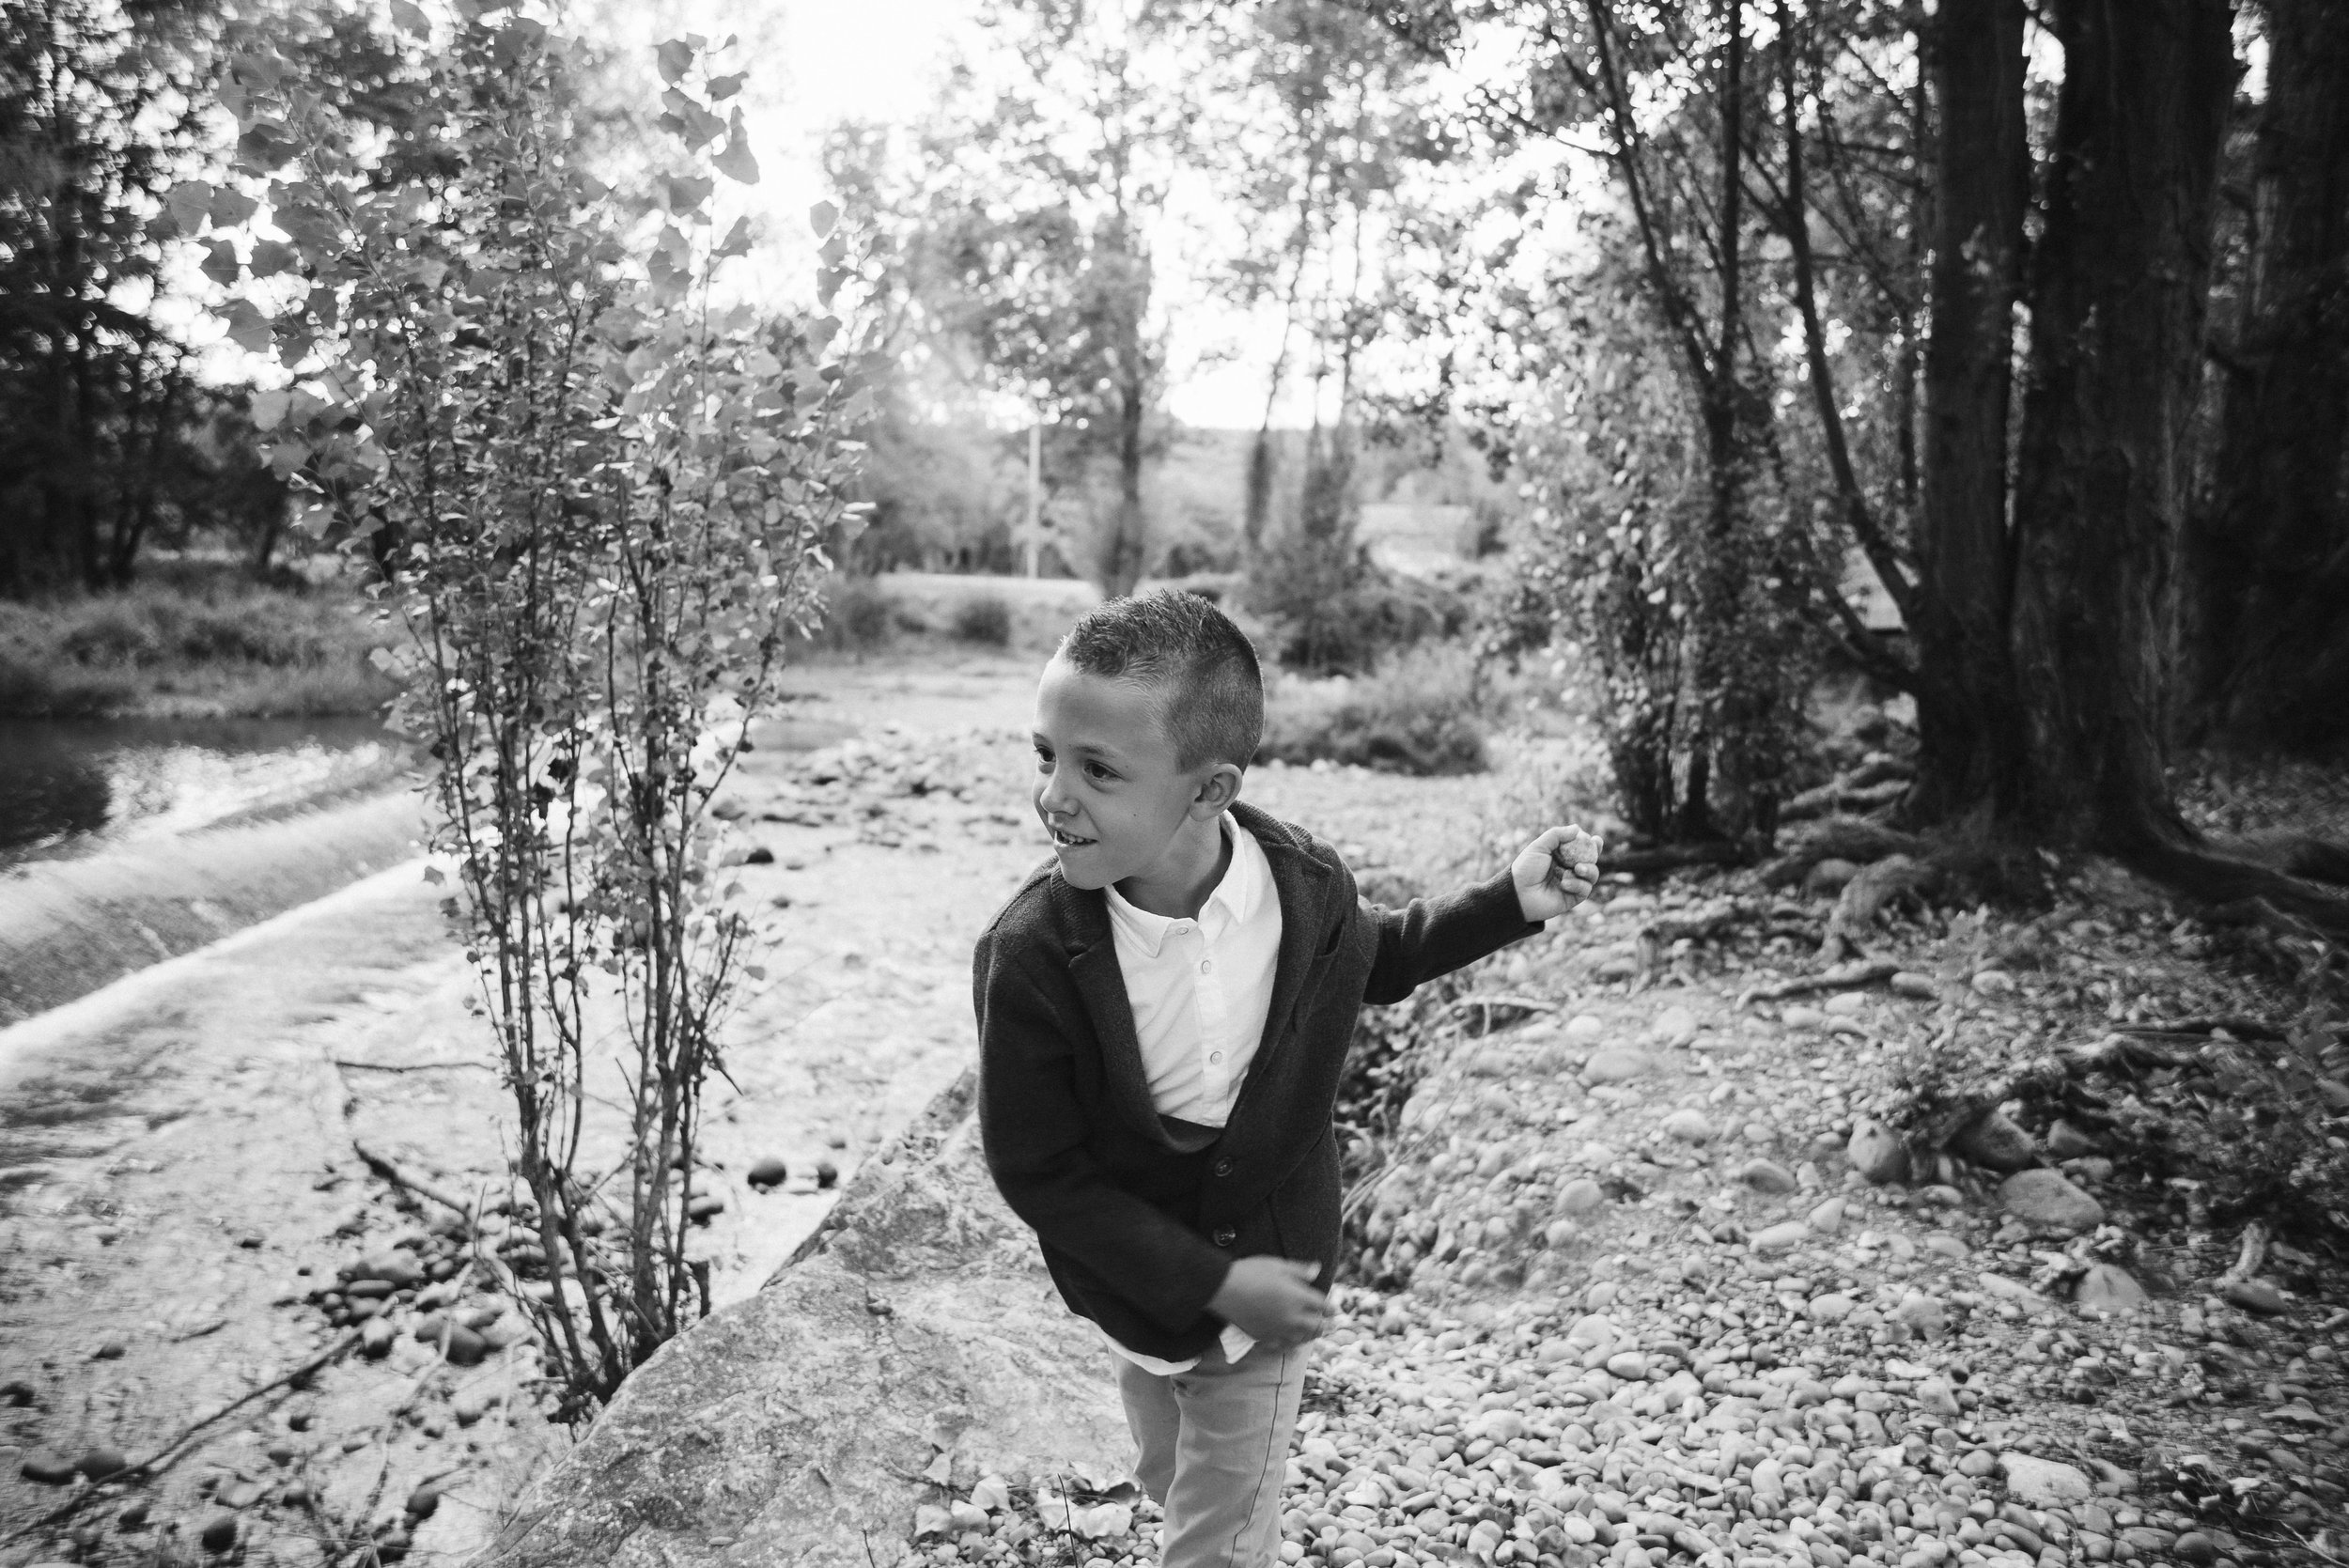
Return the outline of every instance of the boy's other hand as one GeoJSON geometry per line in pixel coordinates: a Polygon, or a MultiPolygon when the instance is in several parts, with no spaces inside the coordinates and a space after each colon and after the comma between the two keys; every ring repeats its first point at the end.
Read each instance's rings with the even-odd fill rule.
{"type": "Polygon", "coordinates": [[[1255,1339],[1283,1348],[1307,1342],[1322,1332],[1327,1315],[1327,1296],[1312,1285],[1320,1269],[1317,1263],[1259,1255],[1236,1259],[1209,1305],[1211,1310],[1255,1339]]]}
{"type": "Polygon", "coordinates": [[[1602,840],[1574,825],[1548,829],[1519,852],[1512,863],[1512,876],[1524,918],[1532,924],[1563,915],[1591,894],[1596,884],[1602,840]]]}

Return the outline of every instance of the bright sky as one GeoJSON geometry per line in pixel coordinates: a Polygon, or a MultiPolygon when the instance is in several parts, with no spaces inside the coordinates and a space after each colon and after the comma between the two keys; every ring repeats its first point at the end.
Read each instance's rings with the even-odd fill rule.
{"type": "MultiPolygon", "coordinates": [[[[766,252],[746,259],[759,291],[806,293],[815,266],[803,215],[823,195],[818,151],[826,128],[849,117],[903,124],[918,119],[935,101],[938,79],[954,54],[986,47],[970,0],[583,0],[573,11],[576,25],[647,60],[656,42],[692,31],[716,39],[739,35],[738,64],[752,72],[744,96],[747,126],[763,171],[759,186],[732,194],[763,218],[770,237],[766,252]]],[[[1270,355],[1268,333],[1229,309],[1195,299],[1165,300],[1174,332],[1170,405],[1176,417],[1193,426],[1252,427],[1260,420],[1270,355]],[[1202,364],[1213,349],[1237,356],[1202,364]]],[[[1298,405],[1283,409],[1283,423],[1303,423],[1307,411],[1298,405]]]]}
{"type": "MultiPolygon", "coordinates": [[[[734,263],[733,285],[750,298],[813,302],[816,244],[806,214],[824,196],[819,150],[826,130],[847,117],[910,125],[935,102],[941,74],[957,53],[983,53],[987,46],[973,0],[570,0],[560,25],[603,42],[642,70],[638,87],[649,102],[661,90],[651,54],[660,41],[696,33],[714,43],[733,34],[739,40],[718,67],[750,73],[739,101],[762,179],[753,187],[719,182],[719,227],[747,210],[765,234],[759,250],[734,263]]],[[[1195,427],[1252,427],[1261,419],[1278,319],[1254,319],[1208,297],[1181,276],[1182,244],[1170,242],[1159,258],[1159,306],[1170,325],[1170,407],[1177,418],[1195,427]]],[[[194,272],[197,256],[192,245],[174,269],[179,298],[163,312],[190,341],[204,347],[206,374],[220,380],[277,380],[283,374],[226,341],[223,325],[204,308],[222,295],[194,272]]],[[[1300,427],[1310,415],[1300,378],[1293,377],[1275,419],[1300,427]]]]}

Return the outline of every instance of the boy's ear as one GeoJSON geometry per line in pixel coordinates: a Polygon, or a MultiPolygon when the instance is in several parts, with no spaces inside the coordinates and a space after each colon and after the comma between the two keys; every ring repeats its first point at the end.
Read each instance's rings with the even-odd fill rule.
{"type": "Polygon", "coordinates": [[[1216,764],[1202,783],[1194,798],[1192,814],[1203,816],[1220,815],[1239,797],[1243,774],[1237,766],[1225,762],[1216,764]]]}

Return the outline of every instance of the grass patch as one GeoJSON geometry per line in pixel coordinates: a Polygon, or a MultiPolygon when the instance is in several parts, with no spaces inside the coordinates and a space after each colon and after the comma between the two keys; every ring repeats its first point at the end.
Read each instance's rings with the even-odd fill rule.
{"type": "Polygon", "coordinates": [[[377,622],[355,593],[342,583],[259,586],[226,568],[207,572],[185,563],[121,592],[0,606],[0,715],[69,718],[132,712],[251,717],[315,717],[371,714],[393,693],[393,684],[367,662],[373,649],[395,642],[400,633],[377,622]]]}
{"type": "Polygon", "coordinates": [[[1471,655],[1455,644],[1423,644],[1392,656],[1368,675],[1311,680],[1292,676],[1279,680],[1268,696],[1265,737],[1256,759],[1305,766],[1319,761],[1425,776],[1485,772],[1490,761],[1471,655]]]}

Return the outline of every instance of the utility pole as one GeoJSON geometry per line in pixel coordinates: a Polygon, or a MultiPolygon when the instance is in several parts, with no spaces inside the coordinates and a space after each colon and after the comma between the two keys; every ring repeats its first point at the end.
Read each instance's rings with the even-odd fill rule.
{"type": "Polygon", "coordinates": [[[1031,427],[1028,459],[1028,503],[1025,536],[1026,561],[1026,575],[1033,580],[1040,575],[1041,518],[1041,438],[1042,423],[1040,413],[1031,427]]]}

